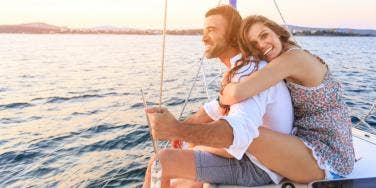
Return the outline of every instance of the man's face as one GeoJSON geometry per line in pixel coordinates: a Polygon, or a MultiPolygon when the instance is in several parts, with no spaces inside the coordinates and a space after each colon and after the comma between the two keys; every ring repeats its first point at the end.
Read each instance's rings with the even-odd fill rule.
{"type": "Polygon", "coordinates": [[[205,48],[205,55],[208,59],[213,58],[219,57],[226,49],[229,45],[226,39],[225,34],[226,36],[227,21],[220,15],[213,15],[209,16],[205,19],[203,35],[202,40],[204,42],[205,48]]]}

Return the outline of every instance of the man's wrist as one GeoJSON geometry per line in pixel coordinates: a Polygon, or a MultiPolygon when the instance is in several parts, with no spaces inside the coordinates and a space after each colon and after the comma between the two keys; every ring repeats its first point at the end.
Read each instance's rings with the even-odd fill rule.
{"type": "Polygon", "coordinates": [[[174,133],[175,139],[183,140],[184,138],[183,139],[183,134],[181,134],[185,131],[183,130],[184,128],[184,123],[180,121],[177,121],[176,125],[174,126],[175,130],[174,133]]]}

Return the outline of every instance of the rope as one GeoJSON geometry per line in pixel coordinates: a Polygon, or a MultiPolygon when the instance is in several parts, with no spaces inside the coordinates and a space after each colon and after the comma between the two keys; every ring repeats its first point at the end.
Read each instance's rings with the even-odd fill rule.
{"type": "Polygon", "coordinates": [[[210,100],[210,94],[209,96],[208,86],[206,80],[206,78],[205,69],[203,65],[201,67],[202,71],[202,75],[204,86],[205,91],[208,99],[210,100]]]}
{"type": "Polygon", "coordinates": [[[161,70],[160,87],[160,93],[159,104],[159,108],[161,108],[162,103],[163,85],[164,70],[165,52],[165,43],[166,29],[167,11],[167,0],[165,0],[164,13],[163,34],[162,32],[163,39],[162,44],[162,49],[161,66],[161,70]]]}
{"type": "Polygon", "coordinates": [[[372,105],[368,112],[367,112],[363,118],[356,117],[360,120],[360,121],[354,125],[354,128],[357,128],[360,123],[364,123],[362,124],[366,125],[367,129],[373,133],[374,134],[376,134],[376,129],[373,127],[367,122],[366,121],[367,118],[372,114],[376,107],[376,100],[372,105]]]}
{"type": "MultiPolygon", "coordinates": [[[[204,56],[200,59],[200,63],[195,76],[193,80],[192,86],[191,87],[186,98],[185,99],[184,104],[181,111],[180,112],[178,119],[178,120],[182,120],[181,119],[185,110],[185,108],[187,105],[192,93],[193,89],[194,88],[197,81],[197,79],[201,70],[201,68],[203,64],[203,62],[204,56]]],[[[170,142],[168,141],[167,141],[164,146],[163,148],[167,148],[170,142]]]]}
{"type": "Polygon", "coordinates": [[[222,0],[219,0],[217,4],[217,6],[220,6],[222,4],[222,0]]]}
{"type": "Polygon", "coordinates": [[[288,27],[288,25],[284,18],[284,16],[283,16],[281,11],[276,1],[277,0],[273,0],[275,6],[284,24],[287,28],[287,31],[290,33],[291,37],[296,44],[298,44],[298,43],[295,39],[293,35],[288,27]]]}
{"type": "Polygon", "coordinates": [[[193,81],[192,85],[186,98],[183,106],[181,111],[179,115],[179,121],[182,118],[185,108],[190,98],[192,92],[195,85],[200,71],[202,66],[203,66],[203,61],[204,57],[203,56],[200,60],[200,64],[196,74],[193,81]]]}
{"type": "MultiPolygon", "coordinates": [[[[151,124],[150,126],[150,121],[148,117],[146,112],[145,111],[146,120],[147,118],[147,123],[149,128],[149,132],[151,137],[152,143],[154,150],[154,151],[157,157],[157,155],[159,150],[158,146],[156,142],[153,138],[151,124]]],[[[142,99],[144,106],[145,110],[146,109],[148,108],[144,93],[142,89],[140,89],[141,95],[142,95],[142,99]]]]}

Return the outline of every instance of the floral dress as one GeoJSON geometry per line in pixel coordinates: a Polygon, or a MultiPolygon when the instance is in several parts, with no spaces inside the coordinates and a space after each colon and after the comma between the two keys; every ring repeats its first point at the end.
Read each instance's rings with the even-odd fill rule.
{"type": "MultiPolygon", "coordinates": [[[[355,159],[352,138],[351,125],[349,113],[346,105],[342,99],[342,91],[340,83],[334,79],[328,69],[323,81],[318,87],[307,87],[287,81],[287,86],[290,90],[294,109],[294,125],[296,128],[296,136],[300,138],[312,152],[320,168],[325,170],[327,175],[328,171],[338,175],[345,176],[351,173],[353,169],[355,159]]],[[[324,63],[320,58],[319,60],[324,63]]]]}

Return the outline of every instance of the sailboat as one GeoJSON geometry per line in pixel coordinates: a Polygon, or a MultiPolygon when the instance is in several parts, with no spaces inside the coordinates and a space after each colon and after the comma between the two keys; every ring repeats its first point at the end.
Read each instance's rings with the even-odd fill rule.
{"type": "MultiPolygon", "coordinates": [[[[289,187],[298,187],[296,188],[311,187],[317,188],[324,187],[350,187],[348,188],[357,187],[376,187],[376,161],[373,156],[376,156],[376,130],[364,120],[374,112],[376,104],[376,100],[372,105],[367,114],[363,118],[358,118],[358,122],[354,125],[352,129],[353,137],[353,142],[355,150],[355,160],[356,160],[353,172],[345,178],[341,179],[331,180],[325,181],[327,180],[318,181],[307,184],[301,184],[287,180],[283,181],[279,184],[275,184],[260,186],[256,186],[266,188],[289,187]]],[[[205,182],[204,187],[219,187],[228,188],[232,187],[236,188],[240,188],[243,186],[225,185],[211,185],[205,182]]],[[[195,85],[196,79],[194,79],[194,82],[185,101],[183,108],[180,114],[180,118],[181,117],[191,93],[192,89],[195,85]]],[[[205,73],[203,71],[202,77],[204,84],[206,92],[208,91],[207,87],[213,82],[206,83],[205,73]]],[[[285,25],[287,24],[277,4],[276,0],[273,1],[285,25]]],[[[236,0],[229,0],[229,4],[235,8],[236,8],[237,2],[236,0]]],[[[204,68],[200,69],[203,65],[201,59],[199,70],[196,75],[196,78],[198,77],[200,70],[204,71],[204,68]]],[[[218,4],[221,4],[222,1],[220,0],[218,4]]],[[[166,19],[166,11],[165,13],[165,21],[166,19]]],[[[163,62],[163,54],[162,56],[162,64],[163,62]]],[[[208,99],[209,97],[208,92],[207,94],[208,99]]]]}

